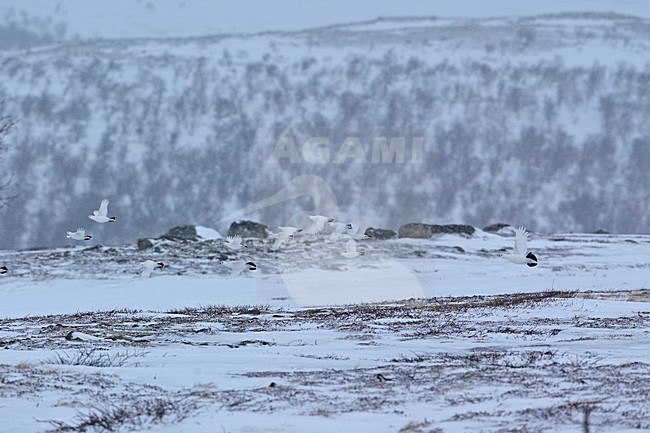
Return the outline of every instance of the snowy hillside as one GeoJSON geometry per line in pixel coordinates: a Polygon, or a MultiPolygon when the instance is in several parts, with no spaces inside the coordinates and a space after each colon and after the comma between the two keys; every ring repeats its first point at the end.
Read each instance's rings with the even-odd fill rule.
{"type": "Polygon", "coordinates": [[[508,18],[414,18],[384,19],[298,31],[198,37],[71,41],[0,51],[0,99],[18,124],[11,134],[9,151],[0,162],[2,173],[14,173],[14,205],[0,210],[2,248],[63,245],[65,231],[89,224],[86,216],[107,196],[120,225],[96,228],[99,244],[124,244],[178,224],[193,223],[211,226],[235,211],[279,192],[299,174],[320,178],[322,188],[260,207],[247,215],[271,225],[286,223],[322,205],[320,196],[331,191],[336,203],[328,202],[340,218],[363,218],[368,225],[394,227],[409,221],[460,222],[481,226],[494,221],[521,222],[538,231],[589,231],[602,227],[615,232],[650,232],[649,92],[650,20],[608,13],[566,13],[508,18]],[[403,138],[404,154],[377,153],[382,138],[403,138]],[[317,137],[328,139],[319,158],[309,153],[304,144],[317,137]]]}
{"type": "Polygon", "coordinates": [[[302,237],[273,252],[271,241],[247,240],[247,251],[233,252],[219,239],[195,241],[161,241],[141,252],[132,247],[61,248],[49,250],[0,253],[0,263],[10,270],[0,278],[0,432],[150,431],[155,432],[307,432],[355,431],[369,432],[582,431],[629,432],[650,429],[648,398],[650,302],[647,284],[649,236],[573,235],[532,236],[528,246],[541,259],[538,268],[515,265],[497,256],[513,247],[513,238],[479,231],[474,236],[442,235],[430,240],[406,239],[359,241],[364,256],[351,260],[341,257],[342,241],[332,242],[328,236],[302,237]],[[259,271],[231,277],[220,259],[253,259],[259,271]],[[149,279],[138,276],[145,258],[167,263],[149,279]]]}

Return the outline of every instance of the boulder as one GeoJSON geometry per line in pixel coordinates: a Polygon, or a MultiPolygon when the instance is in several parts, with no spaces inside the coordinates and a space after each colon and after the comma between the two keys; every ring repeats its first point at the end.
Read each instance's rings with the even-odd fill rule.
{"type": "Polygon", "coordinates": [[[432,225],[428,224],[418,223],[411,223],[401,226],[398,230],[398,234],[399,238],[409,238],[430,239],[433,233],[432,225]]]}
{"type": "Polygon", "coordinates": [[[502,229],[510,226],[509,224],[501,223],[497,223],[486,226],[482,229],[483,231],[491,233],[496,233],[500,231],[502,229]]]}
{"type": "Polygon", "coordinates": [[[476,230],[473,226],[467,225],[452,224],[444,225],[436,225],[420,223],[411,223],[401,226],[399,229],[398,234],[400,238],[408,238],[429,239],[435,234],[464,234],[470,236],[474,234],[476,230]]]}
{"type": "Polygon", "coordinates": [[[184,225],[182,226],[178,226],[171,229],[164,235],[161,236],[160,239],[164,239],[176,241],[179,240],[195,241],[199,240],[199,239],[195,225],[184,225]]]}
{"type": "Polygon", "coordinates": [[[152,241],[148,238],[142,238],[137,240],[137,247],[138,251],[142,251],[153,247],[154,246],[152,241]]]}
{"type": "Polygon", "coordinates": [[[382,240],[386,240],[396,238],[398,234],[396,231],[389,229],[385,229],[369,227],[365,230],[364,234],[368,236],[372,239],[382,240]]]}
{"type": "Polygon", "coordinates": [[[269,233],[268,226],[260,223],[245,220],[243,221],[233,222],[230,227],[228,232],[228,236],[240,236],[243,238],[255,238],[264,239],[268,237],[269,233]]]}
{"type": "Polygon", "coordinates": [[[460,234],[464,234],[470,236],[474,234],[476,230],[473,226],[469,225],[459,224],[449,224],[445,225],[433,225],[434,233],[445,233],[460,234]]]}

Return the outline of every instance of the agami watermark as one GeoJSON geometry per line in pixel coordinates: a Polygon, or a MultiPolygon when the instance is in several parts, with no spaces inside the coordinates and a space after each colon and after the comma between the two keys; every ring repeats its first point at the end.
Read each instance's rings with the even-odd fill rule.
{"type": "Polygon", "coordinates": [[[357,137],[346,137],[339,146],[334,146],[329,137],[312,137],[304,141],[300,149],[291,135],[283,135],[278,140],[267,162],[272,163],[279,163],[283,161],[287,161],[292,164],[330,164],[358,163],[381,164],[423,163],[424,137],[412,137],[409,144],[405,137],[374,137],[371,143],[365,143],[357,137]]]}

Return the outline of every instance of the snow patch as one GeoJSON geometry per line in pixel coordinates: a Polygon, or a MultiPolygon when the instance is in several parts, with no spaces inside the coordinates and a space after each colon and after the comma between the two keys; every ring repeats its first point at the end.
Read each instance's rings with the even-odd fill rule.
{"type": "Polygon", "coordinates": [[[205,240],[211,240],[222,239],[223,237],[217,230],[197,225],[196,228],[197,235],[201,238],[205,240]]]}

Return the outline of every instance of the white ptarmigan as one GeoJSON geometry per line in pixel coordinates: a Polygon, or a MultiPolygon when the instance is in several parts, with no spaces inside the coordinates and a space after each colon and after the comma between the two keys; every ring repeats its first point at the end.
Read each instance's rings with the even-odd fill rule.
{"type": "Polygon", "coordinates": [[[242,248],[247,248],[247,246],[243,244],[242,243],[242,237],[238,235],[234,236],[228,236],[225,241],[225,245],[230,249],[236,251],[241,249],[242,248]]]}
{"type": "Polygon", "coordinates": [[[368,239],[371,237],[366,234],[365,235],[366,229],[366,227],[359,222],[352,222],[351,224],[352,228],[349,231],[348,235],[353,239],[358,240],[368,239]]]}
{"type": "Polygon", "coordinates": [[[332,227],[332,233],[330,237],[333,241],[341,237],[345,234],[352,230],[353,227],[352,224],[347,223],[335,222],[328,222],[329,226],[332,227]]]}
{"type": "Polygon", "coordinates": [[[303,230],[304,229],[290,226],[279,226],[276,228],[280,231],[277,233],[281,233],[293,236],[294,235],[303,231],[303,230]]]}
{"type": "Polygon", "coordinates": [[[276,250],[280,248],[283,244],[294,238],[295,234],[304,231],[300,228],[288,226],[278,226],[278,233],[272,233],[272,237],[274,238],[274,243],[271,250],[276,250]]]}
{"type": "Polygon", "coordinates": [[[501,257],[516,264],[525,264],[530,267],[534,267],[538,265],[537,257],[531,252],[527,251],[527,245],[528,233],[524,227],[520,227],[515,230],[515,242],[513,254],[502,254],[501,257]]]}
{"type": "Polygon", "coordinates": [[[66,232],[66,237],[75,240],[86,241],[92,239],[92,235],[86,234],[85,229],[81,228],[78,228],[75,232],[71,232],[71,231],[66,232]]]}
{"type": "Polygon", "coordinates": [[[310,234],[315,234],[319,233],[325,229],[325,223],[330,223],[334,222],[334,218],[332,218],[320,215],[311,215],[306,217],[312,222],[310,227],[305,231],[310,234]]]}
{"type": "Polygon", "coordinates": [[[149,278],[151,275],[154,269],[163,269],[166,265],[162,262],[157,262],[150,260],[146,260],[148,261],[142,262],[142,264],[143,268],[141,273],[141,277],[144,278],[149,278]]]}
{"type": "Polygon", "coordinates": [[[89,215],[89,218],[99,223],[113,222],[117,219],[114,217],[108,217],[108,209],[109,199],[103,199],[100,205],[99,210],[93,211],[93,215],[89,215]]]}
{"type": "Polygon", "coordinates": [[[8,273],[8,269],[7,267],[3,265],[4,266],[0,267],[0,275],[4,275],[4,274],[8,273]]]}
{"type": "Polygon", "coordinates": [[[251,261],[244,262],[242,259],[238,261],[230,261],[220,262],[222,264],[230,269],[230,276],[236,276],[240,274],[245,270],[253,272],[257,270],[257,267],[255,263],[251,261]]]}
{"type": "Polygon", "coordinates": [[[361,255],[364,255],[365,253],[361,251],[357,251],[356,246],[356,242],[354,239],[350,238],[346,244],[346,251],[345,253],[341,253],[341,255],[349,259],[355,258],[361,255]]]}

